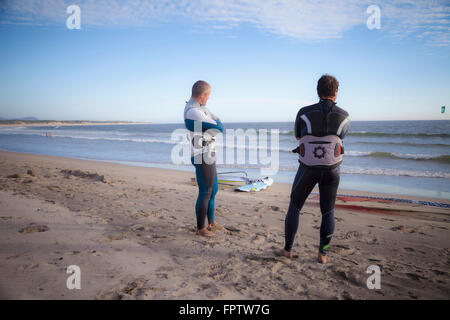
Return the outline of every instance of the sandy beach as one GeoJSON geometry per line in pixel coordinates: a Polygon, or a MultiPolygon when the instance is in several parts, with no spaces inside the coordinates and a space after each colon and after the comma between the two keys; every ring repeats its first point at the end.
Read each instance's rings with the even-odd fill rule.
{"type": "MultiPolygon", "coordinates": [[[[275,184],[268,189],[257,193],[237,193],[230,189],[221,189],[216,198],[216,220],[227,228],[225,232],[217,232],[212,240],[196,236],[194,206],[197,190],[190,181],[192,173],[92,161],[0,151],[0,298],[5,299],[450,299],[450,239],[449,234],[450,210],[414,204],[370,201],[361,199],[339,198],[336,203],[336,229],[328,254],[329,264],[323,265],[316,263],[317,246],[319,240],[320,212],[317,195],[311,195],[302,211],[292,259],[274,257],[273,250],[284,245],[284,220],[289,202],[290,184],[275,184]],[[81,289],[69,290],[66,285],[67,269],[72,264],[81,268],[81,289]],[[367,268],[372,264],[381,268],[381,290],[367,289],[367,268]]],[[[339,189],[339,193],[365,195],[370,193],[339,189]]],[[[442,200],[419,198],[425,200],[450,203],[442,200]]]]}

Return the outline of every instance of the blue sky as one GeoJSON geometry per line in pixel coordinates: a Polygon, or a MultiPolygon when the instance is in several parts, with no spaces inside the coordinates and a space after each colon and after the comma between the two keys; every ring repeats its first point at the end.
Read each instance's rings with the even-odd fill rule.
{"type": "Polygon", "coordinates": [[[0,1],[0,117],[16,117],[33,116],[43,119],[76,120],[120,120],[166,122],[181,122],[184,103],[189,97],[192,84],[200,78],[207,81],[214,87],[208,105],[224,121],[293,121],[299,107],[317,102],[315,87],[318,78],[325,72],[336,76],[341,83],[337,103],[349,112],[353,120],[450,119],[449,111],[441,115],[440,107],[450,102],[450,4],[445,1],[345,1],[194,1],[190,2],[170,0],[160,1],[0,1]],[[81,8],[81,30],[66,29],[66,7],[75,3],[81,8]],[[381,30],[366,28],[367,8],[372,3],[381,8],[381,30]]]}

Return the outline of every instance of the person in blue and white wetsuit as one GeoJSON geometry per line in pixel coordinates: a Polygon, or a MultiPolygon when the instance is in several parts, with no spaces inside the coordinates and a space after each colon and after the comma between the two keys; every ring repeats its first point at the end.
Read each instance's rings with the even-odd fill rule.
{"type": "Polygon", "coordinates": [[[197,235],[208,236],[212,236],[211,231],[220,230],[224,229],[215,221],[214,212],[214,207],[215,197],[218,190],[218,184],[215,160],[215,135],[224,131],[223,126],[219,118],[206,108],[206,104],[209,98],[211,91],[211,87],[207,82],[199,80],[192,86],[192,95],[190,99],[186,104],[184,111],[184,120],[186,128],[189,132],[188,137],[191,144],[191,161],[195,168],[196,172],[196,176],[199,192],[195,207],[197,222],[197,235]],[[205,219],[208,218],[208,227],[205,226],[205,219]]]}

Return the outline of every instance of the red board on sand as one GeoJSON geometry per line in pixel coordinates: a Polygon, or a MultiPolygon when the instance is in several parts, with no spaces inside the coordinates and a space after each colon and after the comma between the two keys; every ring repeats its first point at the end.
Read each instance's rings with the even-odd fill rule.
{"type": "Polygon", "coordinates": [[[335,207],[340,208],[365,212],[373,213],[377,213],[390,215],[394,215],[396,213],[392,210],[388,209],[370,208],[361,206],[353,205],[335,204],[335,207]]]}
{"type": "Polygon", "coordinates": [[[386,203],[390,203],[394,202],[390,200],[380,199],[365,198],[359,197],[353,197],[337,196],[337,199],[346,202],[356,201],[361,202],[366,202],[370,201],[371,202],[386,203]]]}

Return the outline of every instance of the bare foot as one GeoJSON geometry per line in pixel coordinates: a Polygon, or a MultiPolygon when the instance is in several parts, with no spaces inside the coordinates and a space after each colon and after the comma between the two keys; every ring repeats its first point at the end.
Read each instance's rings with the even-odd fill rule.
{"type": "Polygon", "coordinates": [[[292,256],[291,252],[289,251],[284,250],[286,249],[278,249],[274,251],[275,255],[280,256],[284,256],[288,258],[291,258],[292,256]]]}
{"type": "Polygon", "coordinates": [[[212,233],[205,228],[199,230],[197,230],[196,235],[198,235],[208,237],[212,237],[213,235],[213,233],[212,233]]]}
{"type": "Polygon", "coordinates": [[[320,253],[318,255],[318,262],[324,264],[326,264],[327,263],[327,259],[326,255],[324,255],[320,253]]]}
{"type": "Polygon", "coordinates": [[[211,231],[223,231],[224,229],[225,228],[216,222],[212,223],[214,224],[209,224],[208,226],[208,230],[211,231]]]}

